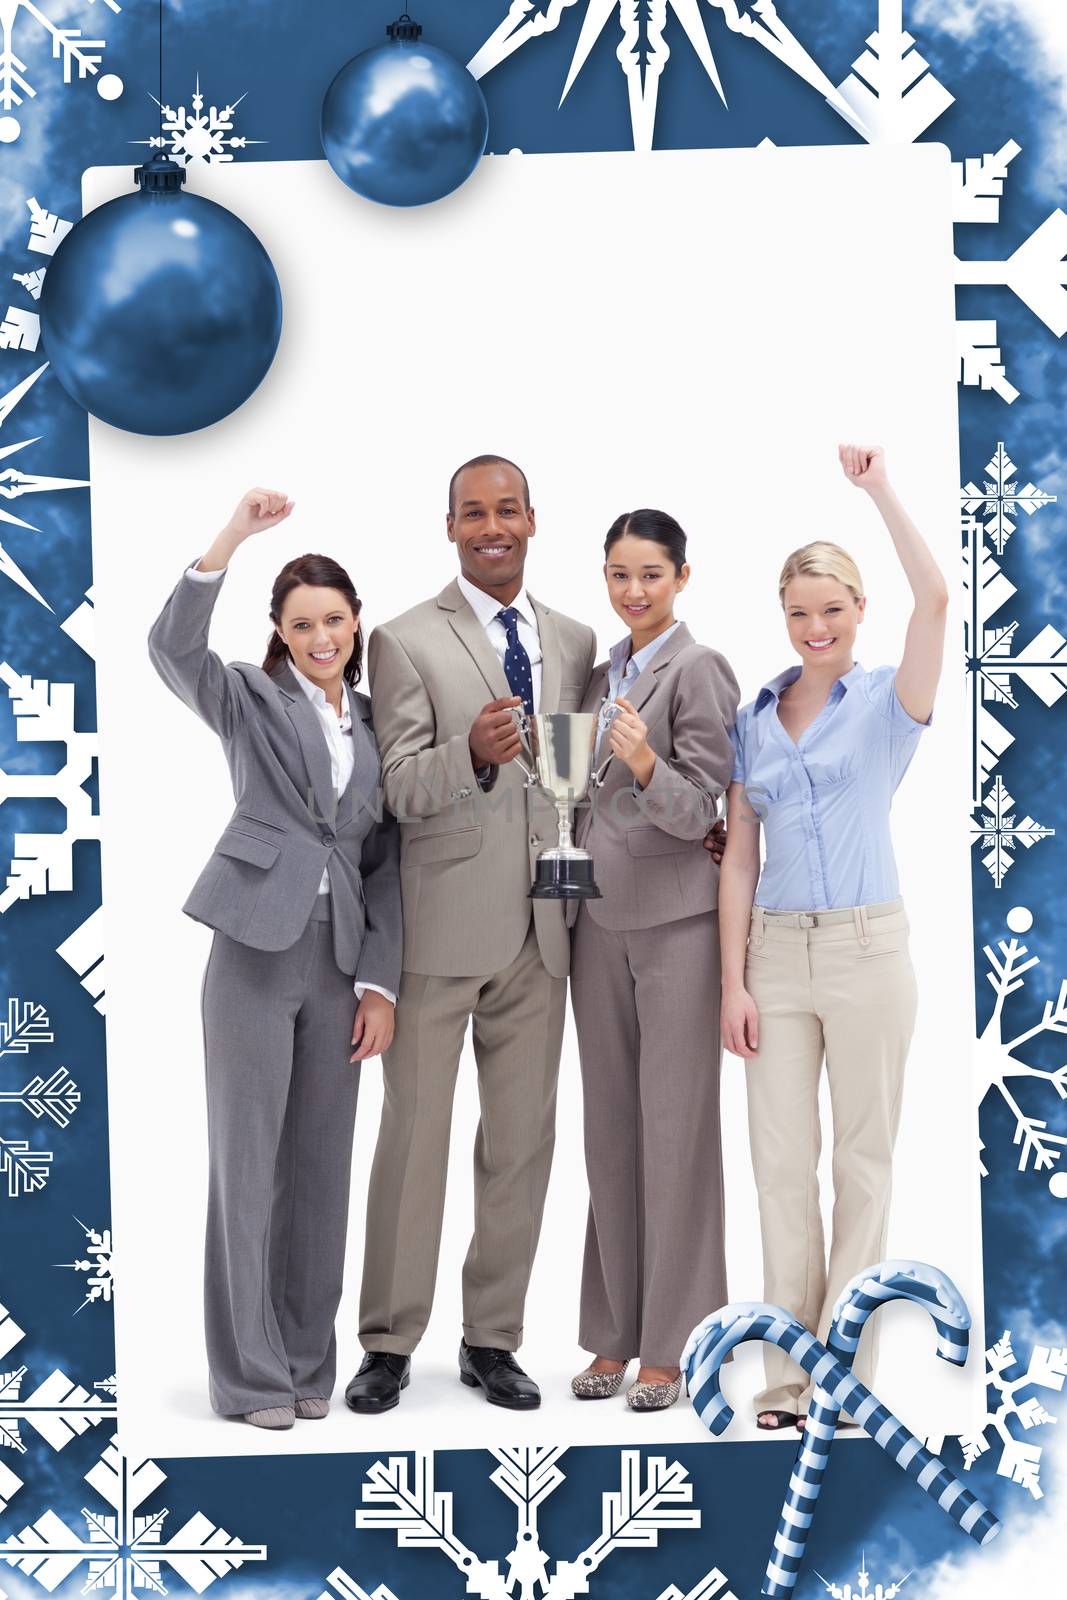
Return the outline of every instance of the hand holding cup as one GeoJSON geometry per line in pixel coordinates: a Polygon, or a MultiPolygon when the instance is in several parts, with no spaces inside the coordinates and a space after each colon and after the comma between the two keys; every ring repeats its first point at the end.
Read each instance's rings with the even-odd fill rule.
{"type": "Polygon", "coordinates": [[[523,749],[517,721],[512,710],[523,705],[520,696],[509,696],[492,701],[483,707],[471,726],[468,739],[474,768],[504,764],[518,757],[523,749]]]}

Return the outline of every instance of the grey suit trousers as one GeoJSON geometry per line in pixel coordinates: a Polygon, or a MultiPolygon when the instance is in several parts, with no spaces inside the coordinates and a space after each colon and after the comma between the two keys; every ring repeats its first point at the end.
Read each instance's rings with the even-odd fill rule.
{"type": "Polygon", "coordinates": [[[351,980],[335,964],[328,895],[320,895],[297,943],[282,951],[258,951],[216,931],[202,985],[207,1092],[210,1179],[205,1260],[205,1321],[212,1407],[221,1414],[240,1414],[313,1396],[329,1397],[336,1377],[334,1321],[341,1293],[359,1064],[349,1062],[355,1001],[351,980]]]}
{"type": "Polygon", "coordinates": [[[516,1350],[522,1342],[525,1297],[540,1228],[554,1142],[556,1088],[564,1018],[566,979],[552,977],[543,964],[532,917],[524,944],[511,965],[488,977],[442,977],[406,971],[402,976],[393,1044],[383,1057],[384,1105],[369,1187],[359,1333],[365,1350],[410,1354],[419,1342],[431,1312],[440,1244],[454,1092],[467,1023],[472,1022],[481,1111],[474,1151],[475,1229],[463,1268],[463,1334],[469,1344],[516,1350]]]}
{"type": "Polygon", "coordinates": [[[571,978],[584,1092],[584,1137],[590,1197],[581,1298],[579,1344],[592,1353],[620,1360],[637,1356],[648,1366],[676,1367],[693,1326],[727,1301],[719,1105],[721,1050],[719,1019],[720,967],[718,914],[710,911],[644,929],[616,931],[600,927],[582,906],[574,932],[571,978]]]}

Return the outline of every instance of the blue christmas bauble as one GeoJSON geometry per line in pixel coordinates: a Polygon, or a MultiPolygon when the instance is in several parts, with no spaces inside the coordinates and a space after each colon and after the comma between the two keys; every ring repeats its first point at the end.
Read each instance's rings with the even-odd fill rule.
{"type": "Polygon", "coordinates": [[[240,406],[255,390],[271,365],[280,338],[282,311],[280,287],[270,258],[255,234],[225,207],[181,190],[184,170],[159,155],[137,170],[141,191],[100,205],[75,226],[59,246],[45,276],[40,308],[45,349],[60,384],[87,412],[116,427],[141,434],[176,435],[210,426],[240,406]]]}
{"type": "Polygon", "coordinates": [[[479,84],[458,60],[443,50],[420,42],[418,26],[405,16],[389,28],[390,42],[357,55],[337,73],[325,95],[321,116],[321,134],[324,151],[333,170],[355,193],[393,207],[428,204],[452,192],[470,176],[483,155],[488,135],[488,110],[479,84]]]}

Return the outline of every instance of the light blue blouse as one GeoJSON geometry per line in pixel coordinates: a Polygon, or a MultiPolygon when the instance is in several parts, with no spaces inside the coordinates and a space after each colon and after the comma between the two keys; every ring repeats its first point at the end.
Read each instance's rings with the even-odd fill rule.
{"type": "Polygon", "coordinates": [[[765,857],[754,902],[768,910],[813,911],[888,901],[898,896],[899,888],[889,826],[891,800],[912,758],[925,723],[919,723],[906,712],[895,693],[896,667],[882,665],[869,672],[858,663],[833,684],[827,703],[795,743],[778,718],[778,700],[783,689],[801,674],[798,663],[763,685],[755,699],[740,710],[731,735],[736,756],[731,780],[743,783],[747,799],[764,824],[765,857]]]}
{"type": "Polygon", "coordinates": [[[600,759],[600,743],[609,724],[608,707],[620,697],[625,698],[641,673],[662,647],[681,625],[680,620],[675,622],[649,643],[634,653],[630,655],[631,636],[627,635],[612,646],[609,652],[609,672],[605,703],[600,708],[598,725],[596,759],[600,759]]]}

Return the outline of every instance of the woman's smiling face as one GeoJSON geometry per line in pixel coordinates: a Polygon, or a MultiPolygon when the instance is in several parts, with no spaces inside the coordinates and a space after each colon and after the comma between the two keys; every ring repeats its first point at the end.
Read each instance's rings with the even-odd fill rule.
{"type": "Polygon", "coordinates": [[[840,580],[827,576],[800,575],[790,579],[783,596],[783,609],[791,643],[804,662],[815,662],[837,666],[850,660],[857,628],[865,609],[865,598],[857,600],[840,580]]]}
{"type": "Polygon", "coordinates": [[[611,606],[631,629],[653,633],[672,617],[675,598],[688,582],[689,570],[687,565],[677,572],[666,549],[657,541],[627,534],[614,542],[603,565],[611,606]]]}
{"type": "Polygon", "coordinates": [[[302,584],[293,588],[285,598],[277,631],[287,647],[298,670],[321,687],[335,683],[341,675],[354,650],[359,620],[341,591],[325,586],[302,584]]]}

